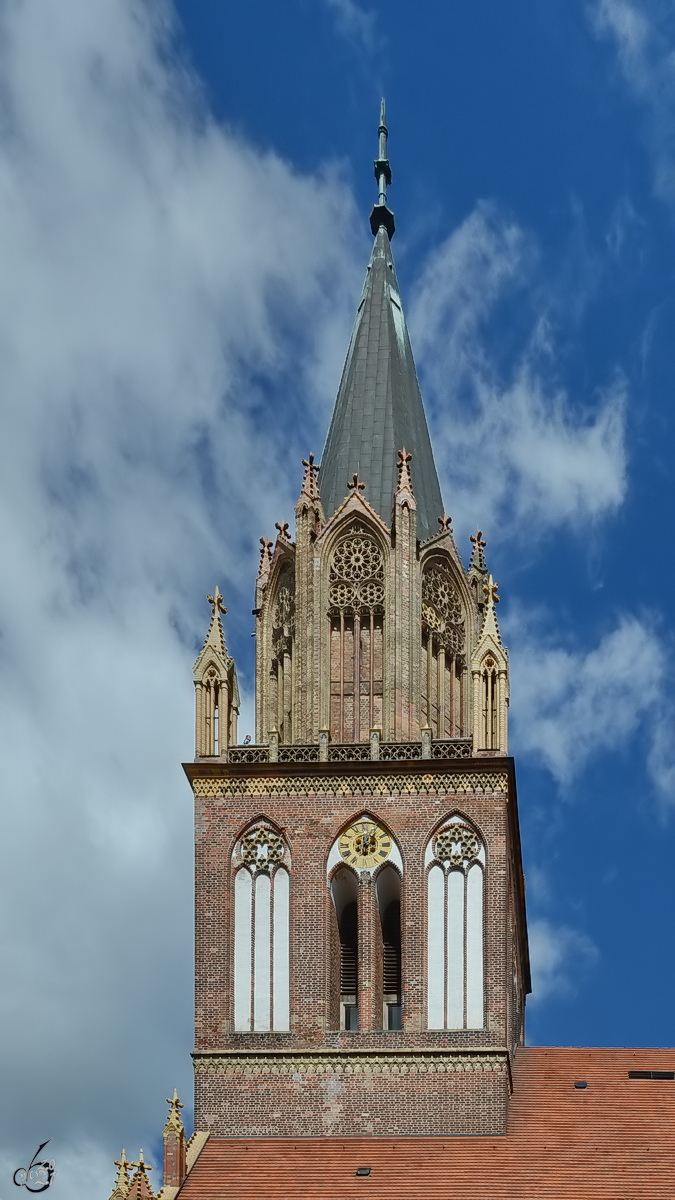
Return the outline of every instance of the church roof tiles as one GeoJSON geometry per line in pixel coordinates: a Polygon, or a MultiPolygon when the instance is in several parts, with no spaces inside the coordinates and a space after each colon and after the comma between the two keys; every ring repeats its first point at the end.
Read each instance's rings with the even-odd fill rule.
{"type": "Polygon", "coordinates": [[[516,1056],[508,1129],[506,1136],[464,1137],[432,1137],[210,1138],[180,1192],[180,1200],[240,1200],[261,1196],[268,1200],[386,1200],[403,1194],[410,1200],[536,1200],[568,1200],[569,1196],[590,1200],[661,1199],[670,1192],[675,1163],[675,1080],[629,1079],[629,1070],[674,1070],[675,1052],[661,1049],[533,1048],[521,1049],[516,1056]],[[357,1177],[357,1168],[368,1166],[371,1174],[357,1177]]]}

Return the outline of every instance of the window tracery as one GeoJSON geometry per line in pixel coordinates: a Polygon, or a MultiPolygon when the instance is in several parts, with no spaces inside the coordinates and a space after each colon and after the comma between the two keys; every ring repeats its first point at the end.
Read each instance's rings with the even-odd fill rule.
{"type": "Polygon", "coordinates": [[[429,1029],[483,1028],[484,1023],[483,910],[485,847],[476,830],[463,818],[455,816],[428,843],[425,858],[427,869],[427,1018],[429,1029]]]}
{"type": "Polygon", "coordinates": [[[234,875],[234,1028],[239,1031],[287,1030],[289,1026],[289,896],[290,884],[288,848],[280,835],[263,821],[248,830],[236,845],[233,856],[234,875]]]}
{"type": "Polygon", "coordinates": [[[452,738],[464,736],[464,685],[466,664],[465,655],[465,625],[461,601],[445,559],[435,559],[425,568],[422,579],[422,636],[427,668],[422,675],[422,713],[424,722],[430,727],[435,738],[452,738]]]}
{"type": "Polygon", "coordinates": [[[330,689],[330,728],[332,741],[340,743],[366,741],[371,729],[382,724],[384,615],[385,605],[385,570],[383,553],[376,540],[365,526],[355,523],[333,549],[329,569],[330,689]]]}

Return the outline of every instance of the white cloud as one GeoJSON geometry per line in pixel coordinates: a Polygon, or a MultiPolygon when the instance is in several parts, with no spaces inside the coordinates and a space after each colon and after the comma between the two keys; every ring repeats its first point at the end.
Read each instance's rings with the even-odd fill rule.
{"type": "Polygon", "coordinates": [[[657,194],[671,203],[675,201],[675,72],[673,68],[675,49],[675,22],[671,5],[665,5],[648,0],[638,4],[632,0],[596,0],[590,9],[595,29],[600,36],[612,38],[616,46],[619,65],[628,86],[644,105],[648,115],[647,138],[654,165],[654,184],[657,194]]]}
{"type": "Polygon", "coordinates": [[[649,774],[662,797],[675,802],[675,773],[665,724],[670,708],[666,688],[670,653],[654,626],[627,615],[592,648],[555,646],[535,629],[531,620],[522,615],[513,619],[508,628],[512,654],[512,721],[513,743],[517,750],[539,758],[562,786],[572,783],[595,755],[621,750],[643,725],[647,733],[649,774]]]}
{"type": "Polygon", "coordinates": [[[355,42],[368,52],[374,48],[375,18],[372,12],[362,7],[354,0],[326,0],[327,6],[334,15],[339,32],[346,38],[355,42]]]}
{"type": "Polygon", "coordinates": [[[28,1],[1,7],[0,348],[4,365],[0,419],[0,745],[4,787],[0,851],[3,986],[0,995],[0,1059],[11,1106],[2,1125],[0,1153],[17,1167],[29,1148],[51,1133],[63,1188],[75,1200],[96,1194],[82,1166],[64,1167],[85,1142],[89,1161],[111,1161],[124,1141],[141,1140],[147,1150],[164,1123],[164,1098],[175,1084],[190,1102],[192,800],[178,763],[192,754],[191,660],[208,621],[204,593],[219,580],[231,608],[230,628],[249,607],[258,535],[290,510],[301,451],[315,450],[347,337],[363,264],[352,255],[352,200],[338,177],[305,177],[214,124],[170,47],[170,8],[134,0],[64,0],[56,7],[28,1]],[[283,424],[295,410],[305,417],[290,433],[283,424]],[[273,377],[279,399],[275,408],[265,401],[273,377]]]}
{"type": "Polygon", "coordinates": [[[560,524],[578,525],[580,521],[610,513],[622,503],[626,486],[624,435],[626,388],[621,377],[604,384],[586,404],[575,403],[556,379],[554,338],[544,310],[536,322],[526,347],[513,366],[502,368],[495,358],[487,326],[496,309],[531,279],[535,251],[524,232],[490,205],[481,204],[432,256],[415,292],[411,319],[417,356],[442,429],[434,444],[442,473],[448,479],[456,525],[475,522],[475,494],[480,493],[481,521],[493,534],[499,529],[527,528],[527,535],[560,524]]]}
{"type": "Polygon", "coordinates": [[[557,925],[545,919],[536,919],[528,923],[528,934],[532,982],[532,994],[527,1004],[537,1004],[553,996],[569,995],[575,988],[575,981],[598,960],[598,951],[591,939],[579,931],[563,925],[557,925]]]}

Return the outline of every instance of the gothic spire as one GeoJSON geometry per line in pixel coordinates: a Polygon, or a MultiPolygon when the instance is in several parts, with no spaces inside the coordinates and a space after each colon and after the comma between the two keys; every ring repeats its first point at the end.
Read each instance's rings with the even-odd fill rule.
{"type": "Polygon", "coordinates": [[[348,482],[355,474],[366,483],[366,500],[388,524],[397,483],[397,452],[403,445],[412,456],[411,477],[417,504],[417,536],[422,542],[437,533],[437,517],[444,509],[406,322],[404,317],[390,242],[394,229],[393,215],[386,206],[386,189],[392,178],[387,155],[387,132],[382,101],[379,131],[379,157],[374,164],[380,196],[370,218],[375,240],[321,463],[321,495],[326,516],[329,520],[347,495],[348,482]]]}
{"type": "Polygon", "coordinates": [[[376,180],[378,184],[378,201],[371,212],[370,223],[372,232],[375,237],[382,225],[386,228],[389,238],[392,238],[395,231],[394,213],[388,208],[386,190],[391,185],[392,175],[387,153],[387,142],[388,132],[385,121],[385,101],[384,96],[381,100],[380,113],[378,157],[374,163],[374,171],[376,180]]]}

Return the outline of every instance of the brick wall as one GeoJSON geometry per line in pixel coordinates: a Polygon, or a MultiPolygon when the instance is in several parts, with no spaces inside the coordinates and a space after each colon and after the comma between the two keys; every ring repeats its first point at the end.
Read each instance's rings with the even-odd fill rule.
{"type": "Polygon", "coordinates": [[[508,1070],[501,1059],[487,1069],[467,1066],[461,1054],[452,1067],[433,1068],[433,1053],[513,1050],[522,1022],[522,984],[513,992],[513,965],[524,915],[518,907],[520,862],[511,760],[491,758],[448,765],[442,762],[273,765],[258,767],[197,763],[186,767],[196,794],[196,1055],[226,1053],[229,1067],[196,1071],[196,1127],[223,1133],[259,1132],[301,1135],[308,1132],[363,1133],[370,1121],[378,1132],[495,1133],[504,1126],[508,1093],[508,1070]],[[343,828],[364,811],[371,813],[396,839],[405,865],[401,913],[403,1030],[379,1030],[381,1001],[373,992],[369,1028],[342,1034],[338,1027],[335,919],[325,873],[330,847],[343,828]],[[484,915],[485,1021],[484,1030],[434,1031],[426,1030],[426,878],[423,852],[435,828],[454,811],[465,815],[480,831],[486,847],[484,915]],[[291,854],[290,976],[291,1028],[289,1033],[234,1033],[232,983],[233,929],[232,851],[248,824],[264,816],[282,831],[291,854]],[[337,1066],[354,1054],[371,1056],[368,1071],[327,1072],[306,1064],[288,1073],[288,1053],[329,1053],[337,1066]],[[232,1057],[254,1054],[253,1065],[232,1067],[232,1057]]]}

